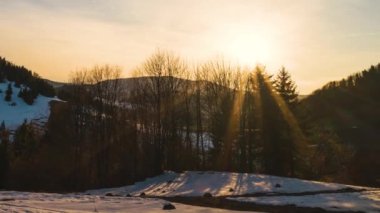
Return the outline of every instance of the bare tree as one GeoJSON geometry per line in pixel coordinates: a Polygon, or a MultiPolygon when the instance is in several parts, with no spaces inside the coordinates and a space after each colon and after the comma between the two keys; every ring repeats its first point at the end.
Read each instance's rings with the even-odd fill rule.
{"type": "Polygon", "coordinates": [[[179,169],[179,154],[178,150],[181,149],[182,143],[182,129],[179,122],[178,112],[185,99],[181,95],[185,93],[184,84],[185,80],[181,79],[187,71],[187,66],[180,58],[170,53],[161,51],[158,51],[150,57],[135,73],[140,77],[137,90],[144,90],[139,94],[143,94],[145,97],[140,99],[145,101],[144,105],[150,105],[153,110],[149,113],[154,117],[152,124],[153,143],[155,144],[155,168],[161,169],[168,166],[171,169],[179,169]]]}
{"type": "Polygon", "coordinates": [[[104,65],[102,66],[96,66],[90,69],[83,69],[72,74],[71,83],[74,89],[75,99],[79,101],[73,103],[80,103],[75,107],[77,108],[76,123],[78,126],[79,136],[78,140],[82,142],[87,141],[85,138],[85,130],[97,133],[92,136],[91,144],[88,146],[92,152],[90,161],[95,161],[97,166],[95,174],[91,166],[89,173],[93,173],[94,181],[97,181],[101,184],[106,182],[107,174],[109,170],[108,161],[110,153],[109,147],[111,143],[113,143],[116,132],[114,119],[117,117],[117,109],[119,109],[119,105],[120,89],[119,80],[121,72],[120,68],[115,66],[104,65]]]}

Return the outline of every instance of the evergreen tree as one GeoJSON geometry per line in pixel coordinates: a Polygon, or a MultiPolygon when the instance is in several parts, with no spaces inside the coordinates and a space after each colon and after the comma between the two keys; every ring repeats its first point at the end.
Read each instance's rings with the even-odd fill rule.
{"type": "Polygon", "coordinates": [[[262,147],[262,152],[260,153],[261,159],[261,163],[263,168],[263,172],[273,175],[278,175],[282,176],[287,174],[285,155],[282,149],[284,147],[284,141],[283,126],[285,126],[283,118],[277,102],[273,95],[270,76],[266,74],[263,68],[257,68],[255,75],[257,80],[257,88],[260,99],[261,106],[259,130],[261,135],[259,137],[260,143],[262,147]]]}
{"type": "Polygon", "coordinates": [[[297,88],[294,81],[291,78],[291,76],[289,72],[283,67],[282,67],[276,76],[274,83],[274,86],[277,92],[283,99],[288,105],[289,107],[293,108],[296,104],[298,101],[298,94],[296,90],[297,88]]]}
{"type": "Polygon", "coordinates": [[[10,102],[12,99],[13,90],[12,92],[12,86],[9,82],[8,87],[6,91],[5,100],[5,101],[10,102]]]}
{"type": "Polygon", "coordinates": [[[18,96],[18,97],[22,98],[24,101],[26,103],[30,105],[31,105],[35,102],[34,101],[38,95],[38,93],[31,89],[25,88],[23,88],[19,91],[18,96]]]}
{"type": "Polygon", "coordinates": [[[25,119],[23,124],[16,130],[14,137],[13,148],[14,153],[16,157],[20,156],[25,157],[29,157],[33,154],[37,147],[38,143],[37,136],[35,130],[32,125],[28,123],[26,119],[25,119]]]}
{"type": "Polygon", "coordinates": [[[302,152],[303,144],[302,138],[299,137],[296,129],[291,120],[290,110],[282,107],[283,101],[278,99],[279,95],[283,97],[285,103],[289,104],[291,106],[296,103],[295,83],[291,81],[290,76],[284,69],[281,70],[275,81],[272,81],[268,75],[262,69],[258,69],[256,73],[257,82],[257,86],[261,104],[261,121],[260,136],[262,147],[262,151],[261,155],[264,172],[270,174],[284,176],[295,176],[298,171],[300,166],[295,160],[301,158],[300,152],[302,152]],[[280,92],[273,91],[273,87],[281,89],[280,92]],[[276,85],[276,82],[280,82],[281,83],[276,85]]]}

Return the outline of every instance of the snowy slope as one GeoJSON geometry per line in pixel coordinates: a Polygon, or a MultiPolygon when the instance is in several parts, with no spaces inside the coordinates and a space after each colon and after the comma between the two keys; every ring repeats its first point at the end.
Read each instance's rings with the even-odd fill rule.
{"type": "Polygon", "coordinates": [[[12,101],[7,103],[4,99],[5,95],[5,90],[6,92],[8,86],[8,82],[5,83],[0,83],[0,90],[2,90],[2,93],[0,93],[0,124],[3,120],[7,128],[11,130],[14,130],[23,123],[26,118],[28,121],[35,120],[42,122],[46,122],[48,117],[50,113],[49,102],[52,100],[58,100],[55,98],[51,98],[39,95],[35,100],[34,105],[29,105],[25,103],[22,99],[17,96],[21,88],[17,88],[12,85],[13,94],[12,95],[12,101]],[[16,105],[14,106],[9,105],[14,102],[16,105]]]}
{"type": "MultiPolygon", "coordinates": [[[[92,194],[101,194],[110,193],[118,195],[130,195],[135,196],[139,195],[143,192],[148,196],[160,196],[164,197],[181,196],[203,196],[206,192],[210,193],[214,196],[234,196],[261,193],[292,193],[339,190],[351,187],[346,185],[311,181],[307,181],[299,179],[256,174],[242,173],[216,172],[201,172],[190,171],[182,173],[167,172],[162,175],[139,182],[134,185],[118,188],[88,191],[92,194]]],[[[362,187],[353,187],[357,189],[362,187]]]]}
{"type": "Polygon", "coordinates": [[[354,186],[332,183],[328,183],[264,175],[241,173],[215,172],[193,172],[180,173],[167,172],[162,175],[139,182],[133,185],[119,188],[94,190],[86,192],[95,195],[103,195],[108,194],[124,196],[128,195],[137,196],[144,192],[147,196],[162,197],[190,197],[194,196],[201,197],[207,192],[222,198],[238,202],[245,202],[257,204],[279,206],[293,205],[301,207],[320,208],[332,211],[351,211],[380,212],[380,189],[354,186]]]}

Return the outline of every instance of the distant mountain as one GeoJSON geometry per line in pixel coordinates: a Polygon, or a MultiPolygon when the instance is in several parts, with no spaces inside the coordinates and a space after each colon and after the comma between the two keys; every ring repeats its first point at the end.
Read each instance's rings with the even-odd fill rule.
{"type": "Polygon", "coordinates": [[[54,81],[46,79],[44,79],[48,84],[55,88],[59,88],[63,86],[67,85],[67,83],[54,81]]]}
{"type": "MultiPolygon", "coordinates": [[[[123,78],[111,80],[107,80],[110,81],[118,81],[118,87],[119,85],[121,91],[120,96],[127,97],[130,93],[130,92],[145,84],[148,84],[153,79],[157,77],[132,77],[130,78],[123,78]]],[[[63,100],[67,100],[70,99],[70,93],[72,92],[73,86],[72,84],[68,83],[60,83],[52,81],[47,81],[50,82],[52,86],[53,85],[54,85],[57,92],[58,97],[63,100]]],[[[178,78],[173,78],[176,83],[182,86],[186,86],[189,88],[193,88],[195,85],[195,81],[178,78]]],[[[162,77],[163,80],[167,80],[173,77],[162,77]]],[[[93,85],[87,85],[90,89],[93,85]]],[[[108,82],[106,81],[105,81],[101,83],[108,82]]]]}

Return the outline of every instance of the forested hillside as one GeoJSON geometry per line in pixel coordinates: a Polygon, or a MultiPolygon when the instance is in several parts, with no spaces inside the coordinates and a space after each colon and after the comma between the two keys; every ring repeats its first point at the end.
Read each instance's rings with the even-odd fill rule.
{"type": "Polygon", "coordinates": [[[55,91],[53,87],[49,84],[36,73],[34,73],[22,66],[18,66],[8,61],[4,58],[0,57],[0,82],[8,81],[9,82],[13,82],[15,87],[21,88],[19,95],[22,99],[23,98],[25,102],[29,104],[33,104],[34,100],[39,94],[48,97],[52,97],[55,95],[55,91]]]}
{"type": "Polygon", "coordinates": [[[302,117],[308,123],[305,128],[319,153],[326,153],[323,155],[318,154],[316,157],[321,161],[319,165],[319,172],[334,174],[343,173],[352,178],[357,183],[378,185],[380,180],[380,90],[380,64],[361,72],[350,76],[342,80],[329,83],[302,101],[299,107],[302,117]]]}

